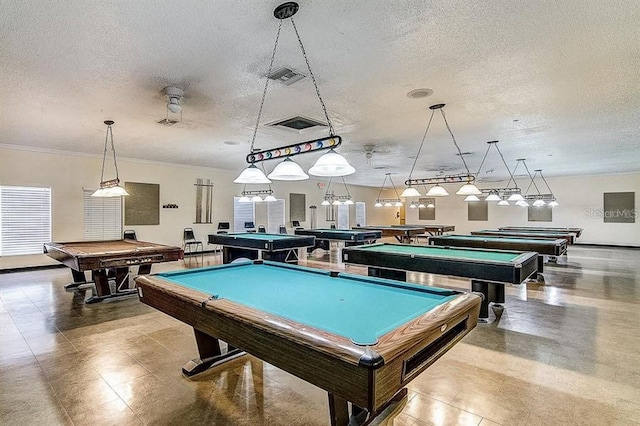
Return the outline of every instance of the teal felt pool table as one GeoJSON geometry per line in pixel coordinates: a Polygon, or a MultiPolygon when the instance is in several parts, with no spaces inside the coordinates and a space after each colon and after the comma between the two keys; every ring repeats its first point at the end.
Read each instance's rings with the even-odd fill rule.
{"type": "Polygon", "coordinates": [[[481,298],[474,294],[402,283],[397,281],[339,273],[273,262],[255,261],[144,276],[136,279],[140,301],[194,327],[200,358],[186,364],[182,371],[187,375],[196,374],[233,357],[240,356],[242,350],[328,391],[331,422],[336,425],[346,425],[349,421],[348,401],[352,403],[352,416],[374,418],[391,402],[407,394],[404,386],[454,345],[476,325],[481,298]],[[230,348],[225,354],[219,340],[226,341],[230,348]]]}
{"type": "Polygon", "coordinates": [[[489,303],[501,304],[505,302],[505,294],[504,287],[505,283],[518,284],[537,274],[538,254],[533,252],[523,252],[466,248],[458,248],[383,243],[346,248],[342,251],[343,263],[368,266],[368,275],[406,281],[406,271],[410,271],[471,278],[472,290],[483,293],[484,297],[479,316],[483,321],[487,320],[489,303]]]}
{"type": "Polygon", "coordinates": [[[547,256],[554,261],[560,256],[566,254],[567,250],[567,243],[566,239],[532,239],[501,236],[465,235],[448,235],[444,236],[429,237],[429,244],[432,245],[450,247],[467,247],[487,249],[512,250],[519,251],[536,252],[539,254],[538,261],[538,273],[542,273],[544,266],[544,257],[547,256]]]}
{"type": "Polygon", "coordinates": [[[208,243],[222,245],[223,247],[223,263],[230,263],[235,260],[240,259],[246,259],[250,260],[259,259],[298,264],[298,249],[301,248],[314,246],[315,240],[313,236],[301,236],[282,234],[252,233],[239,233],[227,234],[212,234],[208,235],[208,243]]]}

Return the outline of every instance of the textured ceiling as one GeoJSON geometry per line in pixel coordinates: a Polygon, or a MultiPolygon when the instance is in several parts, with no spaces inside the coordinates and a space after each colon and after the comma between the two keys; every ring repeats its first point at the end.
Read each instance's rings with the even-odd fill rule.
{"type": "MultiPolygon", "coordinates": [[[[429,105],[443,102],[450,126],[473,173],[478,169],[489,140],[500,140],[499,146],[512,169],[518,158],[526,158],[530,169],[542,169],[546,176],[640,171],[640,2],[631,0],[500,1],[302,0],[295,20],[334,127],[344,140],[341,151],[358,171],[346,181],[378,187],[389,171],[397,185],[407,178],[430,114],[429,105]],[[411,100],[406,93],[417,88],[433,89],[433,96],[411,100]],[[365,157],[365,145],[374,145],[370,162],[365,157]]],[[[102,153],[105,130],[102,120],[115,119],[114,135],[118,156],[238,170],[242,169],[253,131],[278,24],[271,12],[281,1],[68,1],[46,2],[0,0],[0,90],[2,94],[0,143],[94,154],[102,153]],[[171,126],[156,123],[167,116],[162,87],[176,84],[186,92],[181,123],[171,126]]],[[[264,149],[326,136],[326,131],[309,131],[299,134],[267,128],[263,124],[297,115],[324,120],[310,77],[288,86],[270,83],[255,147],[264,149]]],[[[429,177],[444,169],[447,173],[464,171],[440,114],[435,116],[413,177],[429,177]]],[[[290,22],[284,21],[274,68],[286,66],[308,74],[290,22]]],[[[491,151],[480,175],[494,179],[508,175],[496,151],[491,151]]],[[[303,166],[310,166],[318,155],[297,156],[303,166]]]]}

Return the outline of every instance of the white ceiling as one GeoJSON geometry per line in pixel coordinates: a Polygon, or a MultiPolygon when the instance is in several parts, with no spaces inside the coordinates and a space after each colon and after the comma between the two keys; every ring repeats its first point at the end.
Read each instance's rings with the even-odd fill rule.
{"type": "MultiPolygon", "coordinates": [[[[530,169],[542,169],[545,176],[611,173],[640,171],[640,1],[588,0],[510,1],[306,0],[294,18],[334,126],[344,140],[340,150],[358,171],[346,181],[379,187],[387,172],[393,173],[397,185],[407,178],[430,114],[429,105],[446,102],[445,113],[461,149],[473,153],[465,157],[472,172],[477,171],[489,141],[497,139],[511,169],[519,158],[526,158],[530,169]],[[416,88],[431,88],[432,97],[411,100],[406,94],[416,88]],[[366,162],[364,145],[375,145],[370,164],[366,162]]],[[[114,135],[118,156],[241,171],[253,132],[278,24],[272,13],[280,1],[251,0],[237,1],[34,1],[1,1],[0,28],[0,143],[94,154],[102,153],[106,118],[115,120],[114,135]],[[162,88],[173,84],[185,90],[183,122],[171,127],[156,123],[167,116],[162,88]]],[[[324,120],[310,77],[289,86],[270,84],[255,147],[265,149],[326,136],[326,131],[294,133],[264,128],[262,124],[297,115],[324,120]]],[[[441,169],[449,173],[465,171],[439,114],[435,116],[413,177],[431,177],[441,169]]],[[[287,66],[308,74],[290,22],[284,22],[274,68],[287,66]]],[[[496,151],[491,150],[481,177],[503,177],[508,174],[496,151]]],[[[308,168],[318,155],[301,155],[295,159],[308,168]]]]}

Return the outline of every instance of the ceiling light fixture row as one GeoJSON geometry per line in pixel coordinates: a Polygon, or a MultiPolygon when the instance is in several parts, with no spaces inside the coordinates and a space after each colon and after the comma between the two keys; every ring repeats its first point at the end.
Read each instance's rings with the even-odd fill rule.
{"type": "MultiPolygon", "coordinates": [[[[521,199],[516,201],[515,205],[522,207],[529,207],[529,201],[533,201],[532,205],[536,207],[541,207],[546,205],[545,198],[540,192],[537,185],[534,180],[534,178],[531,174],[526,163],[526,159],[521,158],[516,160],[517,162],[512,175],[512,179],[515,183],[515,176],[518,166],[522,164],[531,180],[523,198],[520,194],[521,199]],[[535,187],[537,194],[528,195],[531,184],[535,187]]],[[[544,194],[550,199],[549,206],[552,207],[556,207],[559,205],[552,193],[550,194],[544,194]]],[[[543,179],[550,192],[551,191],[544,177],[543,179]]],[[[541,170],[536,170],[536,175],[539,171],[541,175],[541,170]]],[[[512,181],[510,180],[507,185],[512,181]]]]}
{"type": "Polygon", "coordinates": [[[355,169],[339,154],[333,150],[340,145],[342,140],[340,136],[336,135],[325,105],[320,93],[315,76],[312,71],[304,47],[293,18],[299,7],[296,2],[287,2],[278,6],[274,11],[274,16],[279,20],[279,24],[267,74],[271,75],[281,29],[284,20],[289,19],[293,28],[317,95],[325,116],[329,132],[329,137],[268,150],[255,152],[254,147],[270,79],[267,77],[254,130],[249,153],[246,160],[249,165],[234,181],[234,183],[252,184],[257,183],[271,183],[271,180],[281,180],[290,181],[305,180],[309,177],[298,164],[291,160],[292,155],[303,154],[325,149],[329,149],[329,152],[321,156],[308,173],[315,176],[332,177],[346,176],[355,173],[355,169]],[[284,157],[284,161],[278,164],[268,176],[261,170],[256,167],[254,163],[284,157]]]}
{"type": "Polygon", "coordinates": [[[326,189],[321,205],[326,206],[332,205],[336,206],[341,205],[353,205],[355,204],[352,198],[345,181],[343,177],[341,177],[343,183],[346,191],[348,195],[336,195],[333,191],[329,191],[333,178],[330,178],[329,182],[326,189]]]}
{"type": "MultiPolygon", "coordinates": [[[[503,163],[509,174],[510,178],[508,185],[513,181],[514,187],[500,188],[489,188],[481,189],[482,194],[486,196],[485,201],[497,201],[499,206],[505,206],[509,205],[509,201],[514,201],[518,202],[523,200],[520,188],[518,188],[516,181],[505,160],[503,155],[498,146],[499,141],[495,140],[487,142],[488,146],[477,172],[475,176],[480,176],[481,171],[488,154],[492,147],[495,147],[499,154],[503,163]]],[[[469,199],[465,198],[465,201],[480,201],[476,196],[476,199],[469,199]]]]}
{"type": "Polygon", "coordinates": [[[418,201],[411,201],[409,208],[415,209],[416,208],[422,209],[423,208],[435,208],[435,199],[433,198],[426,198],[428,199],[418,201]]]}
{"type": "Polygon", "coordinates": [[[273,191],[270,187],[269,189],[255,190],[243,190],[241,194],[242,195],[237,202],[263,202],[261,201],[269,202],[278,201],[273,195],[273,191]],[[264,196],[264,198],[261,197],[264,196]]]}
{"type": "Polygon", "coordinates": [[[394,184],[391,177],[391,173],[386,173],[385,178],[380,188],[378,196],[375,202],[374,207],[401,207],[403,204],[398,193],[397,189],[394,184]],[[381,194],[387,179],[388,179],[396,195],[396,198],[381,198],[381,194]]]}
{"type": "MultiPolygon", "coordinates": [[[[450,135],[453,143],[456,148],[466,170],[465,181],[466,183],[460,187],[456,194],[465,196],[472,195],[480,195],[481,191],[472,182],[476,179],[470,172],[460,148],[450,128],[443,109],[446,104],[436,104],[429,107],[432,111],[416,156],[408,178],[405,182],[407,188],[402,192],[401,197],[417,197],[421,195],[419,191],[413,187],[419,180],[423,185],[426,179],[412,179],[412,175],[416,165],[435,113],[436,111],[440,111],[442,117],[446,128],[450,135]]],[[[448,182],[435,182],[435,186],[430,189],[426,195],[431,196],[446,196],[450,194],[438,184],[442,183],[450,183],[448,182]]]]}
{"type": "MultiPolygon", "coordinates": [[[[468,174],[456,174],[430,178],[414,179],[407,179],[405,183],[408,187],[401,195],[401,197],[409,197],[422,196],[422,194],[414,188],[414,186],[423,185],[433,185],[424,195],[431,197],[449,196],[448,192],[441,184],[459,183],[466,182],[456,194],[459,195],[472,195],[470,194],[461,194],[460,191],[466,186],[475,181],[475,176],[468,174]],[[405,192],[410,188],[416,191],[417,195],[406,195],[405,192]]],[[[482,193],[478,189],[478,194],[472,194],[474,195],[478,195],[482,193]]]]}
{"type": "Polygon", "coordinates": [[[105,142],[104,146],[101,176],[99,188],[90,195],[96,197],[116,197],[129,195],[125,189],[119,185],[120,181],[119,179],[116,155],[113,139],[113,132],[112,127],[115,121],[109,120],[105,120],[104,123],[107,127],[105,142]],[[110,180],[104,180],[104,172],[107,153],[110,148],[113,154],[113,161],[116,177],[110,180]]]}
{"type": "Polygon", "coordinates": [[[535,207],[540,207],[544,206],[548,204],[551,207],[555,207],[559,206],[554,195],[553,194],[546,180],[542,174],[542,170],[540,169],[534,170],[534,176],[531,175],[528,168],[523,160],[527,172],[531,178],[531,181],[529,185],[525,194],[527,194],[532,184],[535,187],[537,194],[525,195],[525,200],[532,201],[532,205],[535,207]],[[535,182],[535,177],[539,174],[541,178],[547,187],[550,192],[546,194],[542,194],[539,189],[537,184],[535,182]]]}

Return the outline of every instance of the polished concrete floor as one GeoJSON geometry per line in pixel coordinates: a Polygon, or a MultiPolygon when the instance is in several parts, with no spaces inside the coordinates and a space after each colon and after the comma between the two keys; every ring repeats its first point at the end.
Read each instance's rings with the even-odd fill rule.
{"type": "MultiPolygon", "coordinates": [[[[71,280],[70,270],[63,268],[0,275],[0,425],[47,425],[64,424],[87,425],[169,424],[184,425],[328,425],[328,406],[325,392],[248,355],[189,379],[181,376],[181,366],[197,354],[191,328],[132,299],[96,305],[84,305],[82,295],[66,292],[62,286],[71,280]]],[[[568,257],[546,267],[544,285],[532,283],[508,287],[506,308],[498,321],[478,327],[409,385],[408,398],[373,424],[398,425],[638,425],[640,421],[640,250],[572,246],[568,257]]],[[[409,280],[441,286],[468,288],[468,281],[413,273],[409,280]]],[[[316,267],[344,269],[344,265],[334,263],[338,256],[335,249],[330,253],[301,262],[316,267]]],[[[186,267],[182,262],[153,266],[158,271],[186,267]]],[[[219,256],[205,256],[204,264],[219,263],[219,256]]],[[[350,272],[365,273],[364,268],[346,267],[350,272]]]]}

